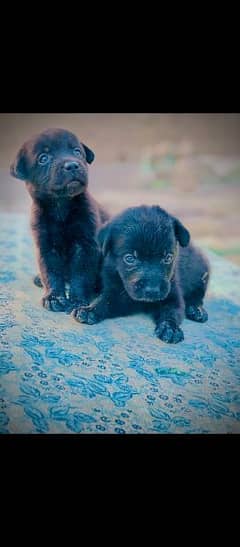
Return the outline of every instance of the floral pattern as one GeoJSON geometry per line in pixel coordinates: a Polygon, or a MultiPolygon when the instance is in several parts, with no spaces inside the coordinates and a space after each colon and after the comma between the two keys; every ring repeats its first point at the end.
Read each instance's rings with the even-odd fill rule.
{"type": "Polygon", "coordinates": [[[212,278],[206,303],[210,321],[202,325],[185,320],[183,325],[185,340],[177,346],[166,345],[154,336],[154,327],[150,318],[143,315],[132,317],[107,320],[95,326],[77,324],[69,315],[45,311],[40,304],[41,291],[33,285],[32,278],[36,271],[34,251],[29,228],[29,219],[23,215],[1,214],[0,246],[1,250],[0,267],[0,430],[1,434],[26,433],[34,434],[43,433],[112,433],[116,434],[167,433],[240,433],[240,338],[239,334],[240,300],[237,290],[240,280],[240,268],[208,252],[212,267],[212,278]]]}

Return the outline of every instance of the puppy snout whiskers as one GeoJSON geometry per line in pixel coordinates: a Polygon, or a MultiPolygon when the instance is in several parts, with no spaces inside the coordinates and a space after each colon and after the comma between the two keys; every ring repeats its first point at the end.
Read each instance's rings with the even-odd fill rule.
{"type": "Polygon", "coordinates": [[[144,280],[140,280],[142,279],[138,280],[135,282],[134,283],[134,287],[136,290],[140,290],[144,288],[145,284],[144,280]]]}

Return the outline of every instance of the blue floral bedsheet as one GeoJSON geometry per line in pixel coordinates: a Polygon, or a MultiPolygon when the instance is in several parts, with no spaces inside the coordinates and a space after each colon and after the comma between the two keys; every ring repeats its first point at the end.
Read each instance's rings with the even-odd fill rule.
{"type": "Polygon", "coordinates": [[[166,345],[154,336],[154,326],[150,318],[141,316],[108,320],[96,326],[79,325],[68,315],[45,311],[40,305],[41,290],[32,284],[32,275],[37,272],[28,216],[2,214],[0,236],[0,305],[0,433],[112,433],[116,434],[133,433],[240,433],[240,332],[239,328],[240,308],[239,288],[240,284],[240,268],[208,252],[213,272],[206,305],[209,315],[208,323],[201,325],[185,320],[183,325],[185,337],[184,342],[176,346],[166,345]]]}

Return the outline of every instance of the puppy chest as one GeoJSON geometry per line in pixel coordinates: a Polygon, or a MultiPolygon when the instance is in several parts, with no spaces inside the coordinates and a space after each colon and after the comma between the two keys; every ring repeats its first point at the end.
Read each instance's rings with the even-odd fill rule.
{"type": "Polygon", "coordinates": [[[66,227],[61,223],[53,223],[49,228],[49,241],[52,247],[61,252],[65,253],[67,245],[67,238],[66,227]]]}

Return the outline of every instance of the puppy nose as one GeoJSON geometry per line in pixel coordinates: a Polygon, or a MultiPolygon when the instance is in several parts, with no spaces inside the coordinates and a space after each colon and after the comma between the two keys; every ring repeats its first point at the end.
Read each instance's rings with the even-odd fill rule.
{"type": "Polygon", "coordinates": [[[73,171],[79,169],[79,164],[77,162],[73,161],[66,161],[63,166],[64,170],[69,171],[73,171]]]}
{"type": "Polygon", "coordinates": [[[145,296],[148,298],[154,299],[155,298],[157,299],[159,296],[159,292],[158,288],[155,289],[150,287],[146,287],[145,290],[145,296]]]}

